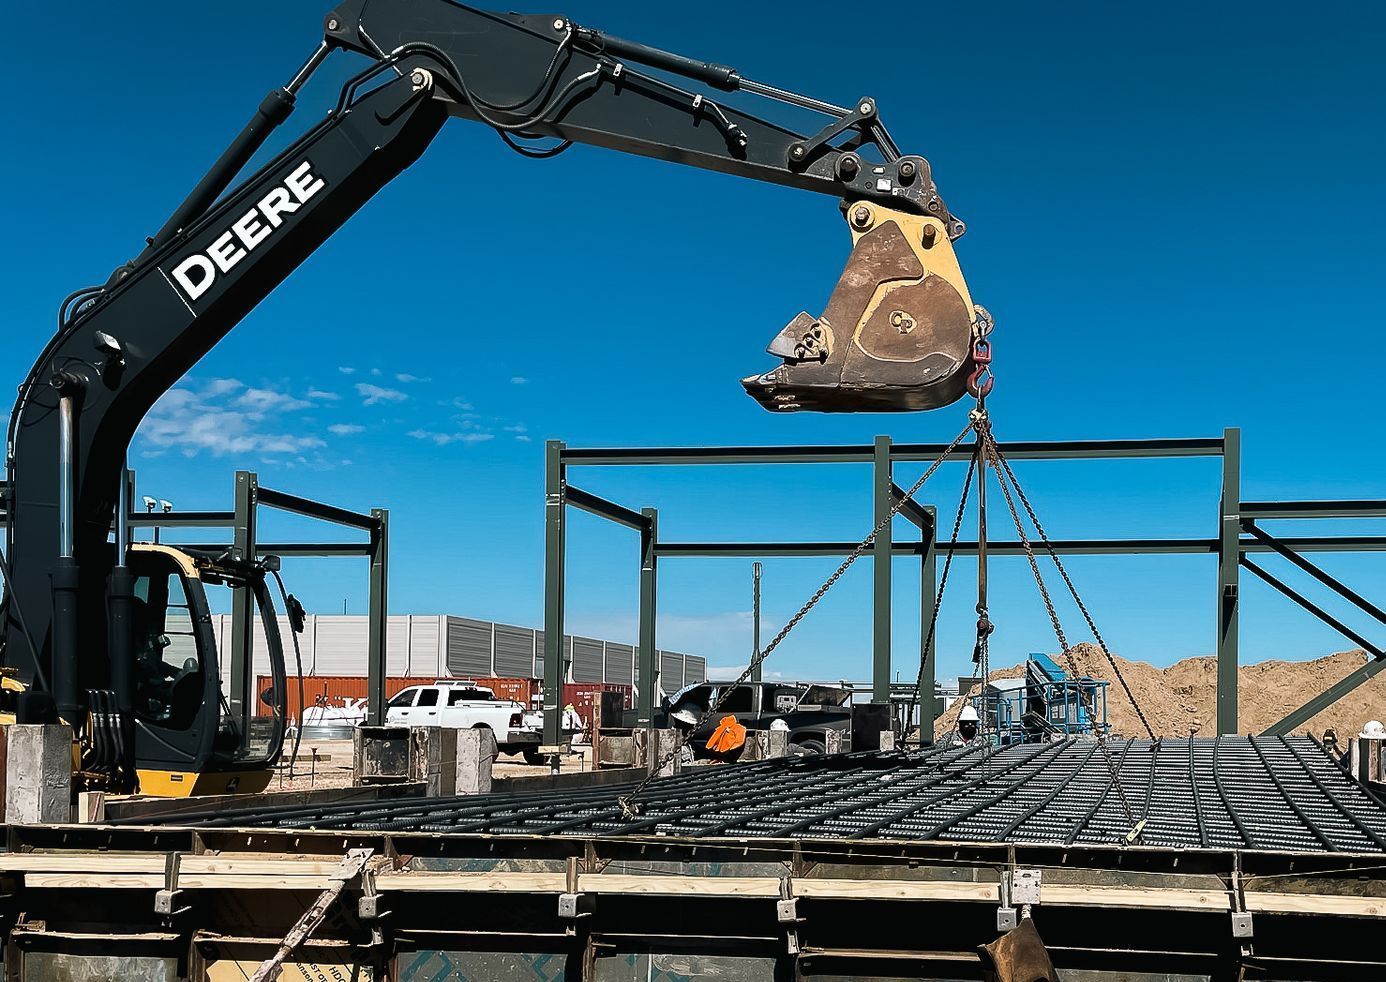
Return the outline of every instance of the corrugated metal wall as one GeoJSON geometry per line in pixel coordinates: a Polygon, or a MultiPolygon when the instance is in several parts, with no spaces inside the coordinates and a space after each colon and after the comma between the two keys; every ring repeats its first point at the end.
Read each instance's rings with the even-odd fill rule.
{"type": "MultiPolygon", "coordinates": [[[[462,677],[542,678],[544,670],[544,631],[446,615],[395,615],[387,620],[387,676],[462,677]]],[[[365,676],[367,667],[367,617],[359,615],[310,615],[299,640],[305,676],[365,676]]],[[[636,650],[632,645],[567,635],[564,654],[571,664],[573,682],[633,685],[638,667],[636,650]]],[[[706,658],[667,651],[660,651],[661,683],[667,693],[706,677],[706,658]]],[[[266,642],[256,621],[253,670],[256,675],[269,675],[266,642]]],[[[213,627],[220,652],[230,651],[231,616],[213,614],[213,627]]],[[[289,675],[295,672],[293,648],[287,618],[279,618],[289,675]]],[[[222,686],[229,686],[229,661],[222,658],[222,686]]]]}

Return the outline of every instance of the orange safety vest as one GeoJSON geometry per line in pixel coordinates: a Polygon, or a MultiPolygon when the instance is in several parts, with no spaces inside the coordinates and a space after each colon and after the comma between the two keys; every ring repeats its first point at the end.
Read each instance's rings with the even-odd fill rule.
{"type": "Polygon", "coordinates": [[[722,719],[706,743],[706,749],[719,753],[724,753],[735,750],[743,746],[747,735],[746,727],[738,722],[735,716],[729,715],[722,719]]]}

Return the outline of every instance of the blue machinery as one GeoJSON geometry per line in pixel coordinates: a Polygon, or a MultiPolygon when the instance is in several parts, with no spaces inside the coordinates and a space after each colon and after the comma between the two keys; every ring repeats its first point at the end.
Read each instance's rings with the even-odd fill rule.
{"type": "Polygon", "coordinates": [[[1025,679],[1005,680],[989,685],[981,697],[980,711],[988,721],[988,729],[1002,746],[1022,743],[1047,741],[1052,738],[1086,735],[1107,734],[1111,728],[1107,716],[1107,682],[1089,677],[1070,677],[1052,658],[1042,653],[1031,653],[1028,659],[1025,679]],[[1085,703],[1092,705],[1092,716],[1085,707],[1085,703]]]}

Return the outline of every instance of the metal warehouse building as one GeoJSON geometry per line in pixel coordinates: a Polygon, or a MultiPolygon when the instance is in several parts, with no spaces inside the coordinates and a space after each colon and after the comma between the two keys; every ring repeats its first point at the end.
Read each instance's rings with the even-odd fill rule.
{"type": "MultiPolygon", "coordinates": [[[[396,615],[388,618],[387,651],[387,675],[396,676],[543,678],[544,671],[544,631],[449,615],[396,615]]],[[[304,676],[366,676],[367,670],[368,617],[362,615],[309,615],[300,642],[304,676]]],[[[636,683],[636,650],[634,645],[570,635],[564,638],[564,652],[571,666],[572,682],[636,683]]],[[[689,683],[703,681],[707,674],[705,657],[660,650],[660,685],[670,693],[689,683]]],[[[213,615],[219,651],[230,651],[231,615],[213,615]]],[[[257,630],[253,671],[258,675],[270,673],[263,634],[257,630]]],[[[279,618],[289,672],[295,671],[287,618],[279,618]]],[[[229,664],[222,664],[223,682],[229,686],[229,664]]]]}

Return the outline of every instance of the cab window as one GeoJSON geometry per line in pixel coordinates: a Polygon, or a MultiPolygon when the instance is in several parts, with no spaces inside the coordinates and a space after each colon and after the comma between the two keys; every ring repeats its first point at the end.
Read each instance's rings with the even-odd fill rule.
{"type": "Polygon", "coordinates": [[[438,702],[438,690],[435,688],[426,688],[419,691],[419,696],[416,707],[423,707],[436,706],[438,702]]]}
{"type": "Polygon", "coordinates": [[[160,555],[141,562],[135,579],[132,612],[133,641],[136,670],[136,714],[145,721],[173,728],[187,728],[196,717],[203,700],[202,660],[189,603],[180,570],[170,569],[168,560],[160,555]]]}
{"type": "Polygon", "coordinates": [[[406,688],[390,699],[387,705],[391,708],[407,708],[413,705],[414,699],[419,690],[416,688],[406,688]]]}
{"type": "Polygon", "coordinates": [[[751,686],[742,685],[734,687],[722,702],[718,712],[739,713],[745,713],[754,712],[754,690],[751,686]]]}

